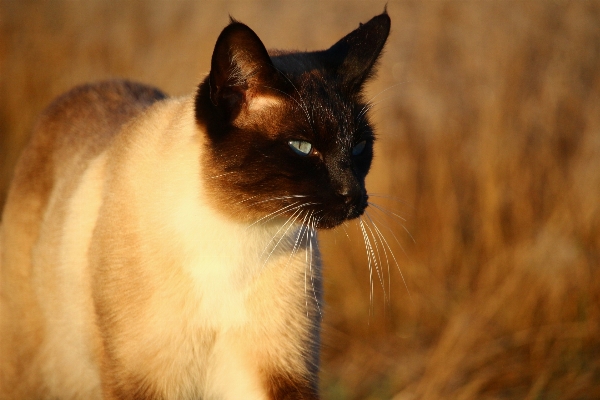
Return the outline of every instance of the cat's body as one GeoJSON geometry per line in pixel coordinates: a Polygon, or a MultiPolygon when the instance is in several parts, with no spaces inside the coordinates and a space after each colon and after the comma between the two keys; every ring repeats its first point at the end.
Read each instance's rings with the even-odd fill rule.
{"type": "Polygon", "coordinates": [[[170,100],[153,87],[120,81],[78,87],[57,100],[42,116],[14,174],[0,229],[0,399],[317,399],[321,274],[315,228],[329,228],[361,214],[366,204],[364,180],[372,155],[372,132],[361,111],[360,88],[369,75],[389,32],[389,18],[383,13],[340,41],[329,52],[268,55],[252,31],[235,21],[224,30],[216,44],[211,73],[194,95],[170,100]],[[343,64],[365,45],[370,47],[361,67],[343,64]],[[333,137],[327,137],[327,129],[337,129],[333,137]],[[330,68],[339,78],[327,77],[330,68]]]}

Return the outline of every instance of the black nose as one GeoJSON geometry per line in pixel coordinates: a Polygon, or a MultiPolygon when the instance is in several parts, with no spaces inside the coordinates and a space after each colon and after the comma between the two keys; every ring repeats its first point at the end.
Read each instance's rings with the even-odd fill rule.
{"type": "Polygon", "coordinates": [[[337,191],[340,196],[349,199],[355,198],[361,196],[362,192],[361,188],[358,182],[351,181],[349,182],[345,182],[340,185],[337,191]]]}
{"type": "Polygon", "coordinates": [[[353,190],[352,189],[350,185],[344,185],[339,189],[338,194],[344,197],[350,197],[353,190]]]}
{"type": "Polygon", "coordinates": [[[343,203],[346,210],[346,217],[350,219],[355,218],[362,215],[367,206],[367,202],[368,196],[360,190],[356,192],[353,192],[343,197],[343,203]]]}
{"type": "Polygon", "coordinates": [[[361,194],[358,192],[350,191],[352,192],[340,193],[339,194],[339,199],[344,206],[348,208],[348,207],[353,208],[360,203],[361,194]]]}

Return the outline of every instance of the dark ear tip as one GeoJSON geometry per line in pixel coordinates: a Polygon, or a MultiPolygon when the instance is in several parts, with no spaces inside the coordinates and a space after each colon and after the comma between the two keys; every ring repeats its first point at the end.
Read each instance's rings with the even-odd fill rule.
{"type": "Polygon", "coordinates": [[[238,21],[231,17],[230,16],[230,21],[229,25],[226,26],[221,33],[221,36],[225,36],[233,33],[234,32],[239,32],[241,31],[250,33],[251,32],[254,36],[255,34],[251,28],[250,28],[246,25],[243,23],[238,21]]]}
{"type": "Polygon", "coordinates": [[[373,18],[375,21],[376,19],[379,24],[386,26],[388,31],[391,25],[391,18],[390,18],[388,13],[387,12],[387,4],[386,6],[383,13],[373,18]]]}
{"type": "Polygon", "coordinates": [[[387,4],[382,14],[377,15],[367,22],[359,24],[359,29],[365,28],[368,29],[376,29],[374,30],[384,33],[386,37],[389,33],[391,26],[391,20],[387,12],[387,4]]]}

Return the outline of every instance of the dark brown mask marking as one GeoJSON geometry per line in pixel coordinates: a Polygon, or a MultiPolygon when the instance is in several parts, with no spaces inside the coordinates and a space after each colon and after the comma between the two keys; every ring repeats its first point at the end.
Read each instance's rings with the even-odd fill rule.
{"type": "Polygon", "coordinates": [[[196,98],[196,119],[205,130],[208,138],[204,166],[206,173],[204,180],[220,209],[236,219],[251,221],[271,214],[312,221],[317,228],[331,228],[362,214],[367,205],[365,179],[371,164],[375,137],[367,115],[362,92],[363,85],[374,73],[376,63],[389,33],[390,19],[385,11],[350,33],[327,50],[314,52],[268,52],[256,34],[245,25],[233,20],[223,31],[217,41],[213,55],[210,74],[199,87],[196,98]]]}

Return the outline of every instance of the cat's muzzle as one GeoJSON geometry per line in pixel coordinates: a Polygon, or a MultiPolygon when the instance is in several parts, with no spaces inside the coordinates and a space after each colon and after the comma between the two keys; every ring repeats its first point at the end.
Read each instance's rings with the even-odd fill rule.
{"type": "Polygon", "coordinates": [[[368,204],[368,196],[365,194],[350,196],[344,196],[339,200],[337,205],[333,207],[326,213],[322,217],[317,224],[317,228],[324,229],[331,229],[336,227],[347,221],[360,217],[364,212],[368,204]]]}

